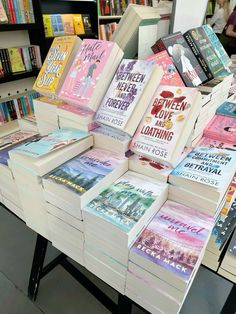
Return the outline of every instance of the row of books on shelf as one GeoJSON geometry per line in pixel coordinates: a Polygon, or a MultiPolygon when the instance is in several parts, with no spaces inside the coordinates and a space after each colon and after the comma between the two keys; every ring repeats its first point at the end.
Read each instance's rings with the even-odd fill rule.
{"type": "Polygon", "coordinates": [[[109,41],[111,37],[111,36],[115,31],[117,27],[117,23],[115,22],[111,23],[101,24],[99,24],[99,39],[104,40],[105,40],[109,41]]]}
{"type": "Polygon", "coordinates": [[[19,97],[5,102],[0,103],[0,126],[11,121],[18,119],[23,118],[29,115],[33,115],[34,113],[33,103],[33,99],[38,98],[39,94],[35,92],[31,92],[19,97]]]}
{"type": "Polygon", "coordinates": [[[18,24],[33,23],[35,22],[32,0],[0,0],[0,23],[18,24]]]}
{"type": "Polygon", "coordinates": [[[87,34],[92,33],[92,28],[89,14],[43,14],[43,19],[45,34],[46,37],[52,37],[66,35],[72,35],[77,34],[75,35],[87,34]]]}
{"type": "Polygon", "coordinates": [[[6,49],[2,48],[0,50],[0,77],[6,76],[21,72],[31,71],[36,69],[40,69],[42,65],[40,50],[39,46],[32,45],[30,46],[17,47],[5,48],[6,49]]]}
{"type": "Polygon", "coordinates": [[[101,16],[118,16],[123,15],[129,4],[135,4],[139,5],[152,6],[154,1],[148,0],[105,0],[99,0],[99,12],[101,16]]]}

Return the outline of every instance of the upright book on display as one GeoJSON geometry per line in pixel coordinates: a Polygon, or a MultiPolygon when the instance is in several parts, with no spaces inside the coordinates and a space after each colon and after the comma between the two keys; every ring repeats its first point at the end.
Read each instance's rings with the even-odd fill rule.
{"type": "Polygon", "coordinates": [[[181,155],[187,142],[192,130],[192,128],[199,113],[201,97],[200,93],[195,89],[191,88],[171,86],[160,86],[156,91],[153,98],[150,103],[147,110],[142,119],[130,145],[130,149],[137,154],[141,155],[156,161],[174,166],[178,163],[181,155]]]}
{"type": "Polygon", "coordinates": [[[62,36],[54,39],[38,76],[34,84],[33,89],[39,92],[44,95],[49,96],[56,96],[60,89],[63,83],[67,73],[74,59],[81,41],[77,36],[62,36]]]}
{"type": "Polygon", "coordinates": [[[167,50],[168,54],[171,56],[174,63],[176,67],[186,86],[190,87],[197,86],[203,83],[208,79],[201,66],[181,33],[179,32],[167,36],[160,39],[151,47],[154,53],[161,52],[159,51],[167,50]]]}
{"type": "Polygon", "coordinates": [[[96,111],[101,102],[103,97],[123,56],[123,53],[116,43],[106,41],[91,39],[84,39],[78,50],[73,63],[69,70],[63,85],[58,95],[62,99],[66,101],[67,103],[76,105],[89,110],[96,111]]]}
{"type": "Polygon", "coordinates": [[[96,121],[121,130],[132,136],[136,130],[137,126],[143,115],[152,96],[162,77],[163,73],[162,69],[152,61],[140,60],[124,59],[121,63],[117,70],[110,86],[99,108],[95,117],[96,121]]]}

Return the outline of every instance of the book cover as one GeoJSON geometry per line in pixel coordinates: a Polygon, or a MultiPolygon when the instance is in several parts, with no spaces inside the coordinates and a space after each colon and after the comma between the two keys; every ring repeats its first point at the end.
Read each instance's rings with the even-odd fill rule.
{"type": "Polygon", "coordinates": [[[236,142],[236,118],[232,117],[217,115],[216,114],[206,127],[204,131],[204,136],[219,140],[220,141],[231,143],[234,145],[236,142]]]}
{"type": "Polygon", "coordinates": [[[236,256],[236,232],[235,230],[231,240],[229,244],[228,251],[231,255],[232,254],[235,258],[236,256]]]}
{"type": "Polygon", "coordinates": [[[198,105],[195,101],[198,94],[197,89],[191,88],[171,86],[159,86],[141,121],[137,130],[131,142],[130,149],[141,155],[144,154],[155,160],[160,159],[164,162],[170,162],[171,158],[176,146],[194,103],[198,105]]]}
{"type": "Polygon", "coordinates": [[[51,16],[48,14],[43,14],[43,21],[45,33],[46,38],[47,37],[53,37],[54,33],[53,35],[53,30],[51,22],[51,16]]]}
{"type": "Polygon", "coordinates": [[[215,52],[215,51],[208,38],[202,27],[192,29],[188,31],[192,39],[197,46],[200,51],[200,53],[205,61],[206,61],[207,65],[214,77],[220,76],[224,74],[225,73],[225,69],[220,59],[215,52]]]}
{"type": "Polygon", "coordinates": [[[167,201],[154,217],[138,238],[130,250],[135,253],[178,276],[183,280],[188,282],[200,255],[202,251],[214,224],[214,220],[209,216],[191,208],[171,201],[167,201]]]}
{"type": "Polygon", "coordinates": [[[142,94],[145,87],[148,82],[153,71],[154,70],[155,62],[151,61],[141,60],[123,59],[118,68],[111,83],[105,96],[95,116],[95,120],[99,122],[119,129],[124,130],[127,124],[129,119],[133,112],[142,94]]]}
{"type": "Polygon", "coordinates": [[[234,102],[230,102],[226,101],[221,105],[220,105],[216,111],[217,116],[218,115],[222,115],[236,118],[236,103],[234,102]]]}
{"type": "Polygon", "coordinates": [[[160,44],[160,52],[166,49],[170,56],[171,56],[174,63],[176,67],[186,86],[192,87],[197,86],[201,84],[207,80],[207,76],[205,74],[198,61],[191,50],[182,34],[178,32],[163,38],[159,40],[160,44]]]}
{"type": "Polygon", "coordinates": [[[0,1],[0,23],[8,23],[8,19],[6,13],[6,12],[3,5],[1,0],[0,1]]]}
{"type": "Polygon", "coordinates": [[[73,14],[72,18],[73,20],[74,30],[76,35],[85,34],[85,32],[82,16],[81,14],[73,14]]]}
{"type": "Polygon", "coordinates": [[[92,149],[87,152],[80,155],[74,158],[55,169],[45,177],[45,178],[62,185],[67,188],[75,192],[79,195],[83,195],[85,193],[94,186],[117,167],[121,163],[124,161],[124,158],[114,153],[109,152],[105,150],[97,149],[92,149]]]}
{"type": "Polygon", "coordinates": [[[112,138],[118,141],[122,142],[126,142],[131,140],[131,138],[127,133],[120,131],[122,130],[115,129],[109,126],[105,125],[102,125],[93,130],[93,133],[104,135],[112,138]]]}
{"type": "Polygon", "coordinates": [[[76,106],[68,104],[64,104],[60,106],[60,109],[63,110],[67,111],[82,117],[84,118],[88,118],[91,117],[91,119],[94,115],[94,113],[88,110],[86,110],[76,106]]]}
{"type": "Polygon", "coordinates": [[[183,160],[171,173],[171,176],[181,177],[187,180],[199,183],[204,185],[209,186],[217,190],[222,190],[228,185],[229,177],[232,173],[232,169],[235,169],[236,161],[236,152],[234,151],[212,147],[195,147],[183,160]]]}
{"type": "Polygon", "coordinates": [[[210,147],[214,147],[224,149],[236,150],[236,144],[232,144],[221,141],[216,140],[208,137],[203,137],[197,144],[197,146],[201,146],[203,147],[205,146],[210,147]]]}
{"type": "Polygon", "coordinates": [[[68,73],[60,91],[59,97],[73,103],[86,107],[92,95],[101,76],[104,67],[114,46],[114,43],[110,42],[92,39],[84,39],[81,44],[79,48],[73,63],[68,73]]]}
{"type": "Polygon", "coordinates": [[[14,145],[23,141],[30,138],[31,137],[36,135],[38,133],[26,131],[17,131],[15,132],[10,134],[2,137],[0,137],[0,150],[4,149],[10,146],[14,145]]]}
{"type": "Polygon", "coordinates": [[[21,145],[13,150],[18,153],[32,157],[36,158],[41,157],[54,151],[61,148],[87,137],[88,133],[76,129],[72,129],[67,128],[63,129],[57,130],[47,135],[33,141],[32,142],[21,145]]]}
{"type": "Polygon", "coordinates": [[[138,175],[134,172],[128,171],[88,204],[83,210],[93,214],[113,224],[127,234],[144,214],[156,199],[163,191],[163,184],[156,184],[147,181],[145,176],[138,175]]]}
{"type": "Polygon", "coordinates": [[[25,71],[25,67],[23,62],[21,53],[19,48],[8,48],[9,55],[11,66],[11,68],[13,73],[21,72],[25,71]]]}
{"type": "Polygon", "coordinates": [[[74,35],[75,31],[74,33],[74,27],[73,23],[72,14],[62,14],[61,16],[64,30],[64,34],[67,35],[74,35]]]}
{"type": "Polygon", "coordinates": [[[230,57],[228,55],[224,48],[219,39],[213,30],[210,25],[206,24],[202,26],[202,27],[208,38],[216,53],[220,59],[224,66],[227,71],[228,69],[228,68],[231,63],[230,57]]]}
{"type": "Polygon", "coordinates": [[[61,14],[52,14],[50,15],[51,19],[51,23],[53,31],[54,36],[60,36],[65,35],[63,25],[62,18],[61,14]]]}
{"type": "Polygon", "coordinates": [[[33,87],[35,89],[40,90],[43,94],[43,92],[47,92],[51,94],[55,94],[58,85],[67,62],[71,53],[76,42],[77,36],[63,36],[54,39],[38,76],[33,87]]]}
{"type": "Polygon", "coordinates": [[[92,27],[90,19],[90,15],[88,14],[82,14],[82,17],[84,29],[86,34],[92,33],[92,27]]]}
{"type": "Polygon", "coordinates": [[[152,60],[162,67],[164,74],[161,80],[160,85],[165,85],[180,86],[185,86],[173,62],[166,50],[163,51],[147,57],[146,56],[145,60],[152,60]]]}

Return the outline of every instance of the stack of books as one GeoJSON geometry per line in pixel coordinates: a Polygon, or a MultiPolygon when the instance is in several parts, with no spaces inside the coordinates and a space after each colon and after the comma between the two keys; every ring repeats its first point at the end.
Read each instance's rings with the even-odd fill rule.
{"type": "Polygon", "coordinates": [[[224,207],[221,212],[212,231],[212,233],[206,249],[202,263],[209,268],[215,271],[217,271],[221,261],[223,257],[225,247],[228,243],[228,240],[234,229],[236,225],[236,203],[234,197],[233,201],[229,207],[224,207]],[[225,209],[227,211],[225,214],[225,209]]]}
{"type": "Polygon", "coordinates": [[[224,277],[229,279],[230,280],[235,284],[236,282],[236,232],[235,229],[231,240],[227,249],[227,251],[225,255],[218,271],[218,273],[224,277]]]}
{"type": "Polygon", "coordinates": [[[30,71],[37,69],[40,69],[42,65],[40,51],[39,46],[32,46],[17,47],[7,48],[3,49],[5,48],[0,49],[0,69],[2,76],[6,76],[21,72],[25,72],[30,71]]]}
{"type": "Polygon", "coordinates": [[[53,131],[59,128],[58,121],[57,107],[63,106],[64,102],[60,100],[54,99],[48,97],[42,96],[43,97],[36,98],[33,103],[35,116],[38,129],[38,132],[42,135],[46,135],[52,131],[53,131]]]}
{"type": "Polygon", "coordinates": [[[233,178],[236,168],[236,151],[211,147],[195,147],[171,173],[168,181],[171,185],[169,187],[169,199],[182,203],[188,206],[189,205],[194,208],[212,215],[216,219],[220,212],[220,211],[224,204],[227,190],[233,178]]]}
{"type": "Polygon", "coordinates": [[[83,265],[84,229],[82,218],[81,209],[85,206],[105,188],[127,171],[128,167],[128,162],[126,158],[115,153],[111,153],[107,151],[94,148],[77,156],[53,170],[43,178],[44,196],[47,203],[47,214],[51,236],[52,244],[67,255],[83,265]]]}
{"type": "Polygon", "coordinates": [[[136,173],[128,171],[89,203],[89,204],[82,209],[82,213],[84,221],[85,243],[85,267],[120,292],[124,294],[128,257],[129,247],[135,240],[138,235],[166,200],[167,196],[167,184],[158,181],[136,173]]]}
{"type": "Polygon", "coordinates": [[[0,138],[0,192],[2,200],[1,201],[6,207],[23,220],[24,220],[24,215],[21,204],[15,180],[12,172],[10,168],[8,163],[9,159],[9,151],[15,147],[26,141],[30,141],[36,137],[36,133],[30,132],[16,131],[0,138]]]}
{"type": "Polygon", "coordinates": [[[67,104],[63,104],[63,105],[57,108],[58,122],[60,128],[68,127],[77,128],[88,132],[91,131],[97,127],[98,125],[94,120],[94,114],[92,111],[86,110],[76,106],[67,104]]]}
{"type": "Polygon", "coordinates": [[[171,201],[167,201],[140,235],[130,250],[127,278],[125,293],[126,295],[152,313],[166,313],[170,314],[178,313],[190,288],[201,262],[207,242],[209,238],[214,223],[213,219],[209,216],[191,208],[171,201]]]}
{"type": "Polygon", "coordinates": [[[41,137],[24,144],[18,146],[9,151],[10,161],[10,165],[17,187],[26,222],[28,226],[46,238],[50,240],[50,234],[48,225],[46,205],[43,193],[42,182],[42,176],[46,174],[57,166],[70,159],[79,153],[87,149],[93,145],[93,141],[91,136],[88,133],[71,129],[63,129],[51,133],[47,136],[41,137]],[[30,186],[30,189],[26,189],[25,186],[30,186]]]}

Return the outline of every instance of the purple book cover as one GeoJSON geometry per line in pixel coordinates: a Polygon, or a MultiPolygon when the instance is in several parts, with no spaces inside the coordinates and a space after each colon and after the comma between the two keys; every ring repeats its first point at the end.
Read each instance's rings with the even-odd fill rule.
{"type": "Polygon", "coordinates": [[[195,265],[214,224],[213,218],[209,216],[191,208],[168,200],[154,217],[148,226],[144,230],[134,244],[131,250],[161,267],[162,267],[179,276],[185,281],[189,280],[195,265]]]}

